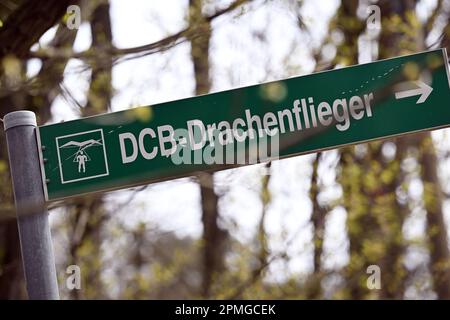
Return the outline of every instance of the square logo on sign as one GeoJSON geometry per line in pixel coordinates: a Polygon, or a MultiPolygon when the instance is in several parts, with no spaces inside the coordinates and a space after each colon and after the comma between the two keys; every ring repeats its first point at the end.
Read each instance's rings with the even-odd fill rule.
{"type": "Polygon", "coordinates": [[[61,181],[62,184],[101,177],[109,175],[109,172],[103,133],[103,129],[98,129],[57,137],[56,140],[57,152],[59,164],[61,181]]]}

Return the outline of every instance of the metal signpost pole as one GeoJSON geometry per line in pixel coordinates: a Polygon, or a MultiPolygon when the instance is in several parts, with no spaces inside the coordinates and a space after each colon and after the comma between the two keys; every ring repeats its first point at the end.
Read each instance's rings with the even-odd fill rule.
{"type": "Polygon", "coordinates": [[[48,212],[46,208],[43,187],[36,134],[36,118],[34,113],[29,111],[17,111],[7,114],[4,118],[4,127],[6,136],[15,201],[22,256],[28,295],[29,299],[41,299],[55,300],[59,299],[59,295],[53,249],[48,217],[48,212]]]}

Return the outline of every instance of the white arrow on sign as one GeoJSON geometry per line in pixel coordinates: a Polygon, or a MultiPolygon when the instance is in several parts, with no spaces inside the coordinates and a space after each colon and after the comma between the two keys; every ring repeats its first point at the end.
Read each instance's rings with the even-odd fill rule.
{"type": "Polygon", "coordinates": [[[397,92],[395,94],[395,99],[399,99],[420,95],[419,99],[417,100],[416,104],[424,103],[433,90],[433,88],[425,83],[421,81],[415,81],[416,85],[420,88],[403,91],[397,92]]]}

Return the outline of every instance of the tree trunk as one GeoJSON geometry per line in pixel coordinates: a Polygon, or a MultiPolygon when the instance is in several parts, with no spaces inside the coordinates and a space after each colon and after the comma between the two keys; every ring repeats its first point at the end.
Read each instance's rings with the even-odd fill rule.
{"type": "Polygon", "coordinates": [[[27,57],[31,46],[36,43],[45,32],[56,24],[59,19],[65,15],[68,5],[75,4],[79,1],[61,0],[34,0],[32,1],[25,1],[15,10],[11,13],[0,30],[0,61],[7,55],[11,54],[20,59],[27,57]]]}
{"type": "MultiPolygon", "coordinates": [[[[102,227],[107,218],[104,208],[103,195],[93,195],[82,199],[76,204],[73,214],[73,233],[70,250],[73,263],[83,265],[83,270],[86,270],[82,274],[85,285],[85,289],[82,296],[79,290],[71,291],[72,298],[76,299],[85,298],[92,298],[101,296],[102,284],[100,277],[101,273],[101,254],[100,249],[102,241],[101,233],[102,227]],[[87,255],[80,255],[80,250],[88,243],[93,251],[87,255]]],[[[112,96],[112,57],[108,54],[112,46],[112,34],[110,16],[110,6],[108,1],[99,1],[93,12],[91,19],[92,47],[96,53],[95,59],[91,62],[91,68],[92,72],[87,104],[82,110],[82,116],[89,116],[108,111],[109,110],[112,96]]]]}
{"type": "MultiPolygon", "coordinates": [[[[214,190],[214,175],[207,173],[203,173],[197,177],[200,185],[202,212],[203,236],[203,274],[201,294],[205,298],[211,296],[211,288],[214,280],[214,276],[224,268],[224,243],[227,236],[227,232],[219,227],[218,222],[218,197],[214,190]]],[[[197,95],[208,93],[210,89],[209,62],[209,50],[211,34],[211,27],[210,22],[206,20],[202,12],[203,0],[189,0],[189,20],[190,26],[198,26],[202,31],[200,35],[190,39],[191,45],[191,55],[193,63],[196,83],[195,91],[197,95]]]]}
{"type": "Polygon", "coordinates": [[[318,203],[319,185],[319,180],[318,169],[320,161],[322,157],[322,153],[318,153],[316,158],[313,163],[313,170],[311,178],[310,197],[313,205],[311,217],[311,221],[314,229],[313,234],[314,255],[313,260],[314,268],[314,272],[311,283],[309,283],[307,295],[309,299],[318,299],[321,295],[321,284],[322,276],[321,278],[322,265],[321,260],[323,249],[323,244],[325,229],[326,210],[318,203]]]}
{"type": "Polygon", "coordinates": [[[443,197],[437,170],[438,163],[435,150],[430,133],[421,133],[421,152],[421,174],[424,185],[424,202],[427,215],[427,232],[429,241],[430,259],[430,267],[433,280],[433,286],[439,300],[440,299],[450,299],[450,255],[448,245],[447,231],[442,208],[443,197]]]}
{"type": "MultiPolygon", "coordinates": [[[[0,31],[0,77],[2,93],[0,93],[0,118],[8,113],[25,107],[35,112],[41,124],[50,118],[50,106],[57,94],[59,82],[61,81],[64,68],[67,60],[45,61],[36,79],[36,85],[33,90],[9,90],[3,67],[4,58],[12,59],[9,63],[17,63],[20,70],[16,70],[21,82],[24,77],[24,61],[18,59],[26,56],[34,43],[63,16],[69,1],[26,1],[9,15],[0,31]]],[[[0,217],[0,252],[4,252],[0,256],[0,299],[21,299],[26,297],[17,225],[16,219],[9,220],[5,217],[0,217]]],[[[13,202],[9,171],[7,167],[8,160],[6,149],[6,145],[2,144],[0,151],[0,163],[5,165],[4,170],[0,171],[0,179],[3,183],[0,189],[0,202],[6,207],[14,207],[13,202]]],[[[66,28],[59,28],[51,45],[57,48],[71,46],[75,38],[76,31],[70,31],[66,28]]],[[[4,131],[0,129],[0,140],[5,141],[4,131]]]]}

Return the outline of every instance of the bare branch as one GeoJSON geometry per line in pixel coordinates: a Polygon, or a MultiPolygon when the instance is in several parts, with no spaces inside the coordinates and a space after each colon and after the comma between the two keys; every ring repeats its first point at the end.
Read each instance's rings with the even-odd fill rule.
{"type": "MultiPolygon", "coordinates": [[[[120,48],[109,48],[106,53],[115,58],[127,55],[140,54],[135,57],[140,57],[154,53],[164,51],[187,40],[186,39],[198,36],[199,31],[201,31],[201,26],[189,26],[172,35],[152,43],[140,46],[120,49],[120,48]]],[[[52,48],[49,48],[44,50],[40,50],[36,52],[30,52],[28,57],[41,58],[43,59],[48,58],[62,57],[69,58],[88,59],[95,55],[95,51],[90,49],[82,52],[76,53],[65,50],[60,50],[52,48]]],[[[236,0],[227,7],[218,11],[204,19],[208,22],[210,22],[219,17],[234,10],[244,4],[255,0],[236,0]]]]}

